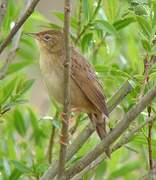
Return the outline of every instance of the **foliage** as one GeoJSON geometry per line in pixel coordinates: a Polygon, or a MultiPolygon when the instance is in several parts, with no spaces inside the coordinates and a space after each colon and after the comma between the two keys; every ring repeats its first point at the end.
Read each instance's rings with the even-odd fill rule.
{"type": "MultiPolygon", "coordinates": [[[[104,1],[98,6],[99,1],[89,0],[76,0],[76,11],[71,20],[71,37],[72,41],[88,59],[95,69],[104,86],[105,94],[109,99],[125,80],[129,79],[134,85],[134,90],[116,109],[110,117],[108,125],[113,128],[121,117],[138,101],[139,95],[143,87],[144,73],[144,62],[145,58],[150,59],[156,52],[155,38],[156,28],[156,2],[148,0],[108,0],[104,1]]],[[[35,111],[35,107],[29,103],[31,88],[35,80],[29,80],[29,73],[33,67],[38,63],[37,61],[39,52],[33,40],[22,34],[18,50],[14,61],[9,67],[5,78],[0,81],[0,172],[0,179],[8,180],[14,180],[33,177],[38,179],[48,167],[48,159],[47,154],[52,125],[56,128],[55,142],[57,142],[53,148],[53,157],[58,157],[58,151],[59,133],[60,127],[59,116],[55,116],[56,112],[61,112],[60,108],[55,103],[49,114],[56,118],[46,117],[41,118],[39,113],[35,111]]],[[[133,138],[129,144],[114,152],[110,160],[101,162],[98,166],[86,174],[83,179],[87,180],[92,178],[97,179],[114,179],[120,177],[125,180],[134,178],[137,179],[148,171],[147,128],[146,126],[133,138]]],[[[60,24],[55,24],[48,21],[44,16],[38,12],[34,12],[30,18],[25,23],[22,30],[24,32],[37,32],[40,26],[44,26],[55,29],[61,29],[63,25],[64,16],[63,12],[57,12],[53,11],[52,14],[60,20],[60,24]]],[[[0,29],[1,34],[0,39],[0,44],[4,40],[10,30],[11,25],[18,17],[21,9],[24,5],[24,1],[20,1],[20,3],[17,7],[15,0],[10,0],[8,6],[7,13],[0,29]]],[[[99,140],[95,133],[70,161],[69,166],[82,157],[87,152],[96,145],[99,140]]],[[[78,134],[87,122],[86,116],[82,114],[77,118],[76,125],[76,130],[70,142],[74,141],[74,137],[78,134]]],[[[149,82],[145,86],[144,94],[149,88],[155,84],[156,70],[156,65],[153,63],[149,73],[149,82]]],[[[156,137],[154,132],[156,127],[154,124],[152,139],[153,157],[156,158],[156,137]]],[[[136,124],[142,123],[147,120],[147,111],[145,110],[138,118],[136,124]]],[[[155,111],[155,102],[151,106],[153,114],[155,111]]],[[[3,62],[3,57],[1,57],[1,66],[3,62]]],[[[73,121],[70,126],[74,126],[73,121]]],[[[13,45],[11,44],[8,49],[13,45]]]]}

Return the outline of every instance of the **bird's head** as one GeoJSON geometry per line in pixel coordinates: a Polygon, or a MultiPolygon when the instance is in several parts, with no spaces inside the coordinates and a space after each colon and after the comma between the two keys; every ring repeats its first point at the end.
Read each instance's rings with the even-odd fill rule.
{"type": "Polygon", "coordinates": [[[64,37],[62,32],[57,30],[48,30],[44,31],[36,33],[25,33],[28,35],[34,38],[35,38],[35,39],[41,50],[42,51],[44,51],[51,52],[51,53],[60,51],[64,49],[64,37]]]}

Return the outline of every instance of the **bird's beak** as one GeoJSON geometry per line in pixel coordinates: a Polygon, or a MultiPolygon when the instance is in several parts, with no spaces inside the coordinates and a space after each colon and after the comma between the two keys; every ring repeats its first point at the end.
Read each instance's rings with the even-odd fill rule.
{"type": "Polygon", "coordinates": [[[35,39],[38,39],[38,34],[36,33],[23,33],[26,35],[31,37],[35,39]]]}

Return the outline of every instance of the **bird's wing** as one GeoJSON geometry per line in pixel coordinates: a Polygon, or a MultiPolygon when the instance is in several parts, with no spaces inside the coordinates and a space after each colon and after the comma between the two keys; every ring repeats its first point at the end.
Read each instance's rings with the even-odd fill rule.
{"type": "Polygon", "coordinates": [[[94,104],[97,109],[101,112],[102,112],[107,116],[108,116],[108,112],[105,101],[105,98],[102,91],[102,87],[98,80],[96,75],[91,66],[87,61],[82,55],[72,48],[71,51],[72,57],[71,72],[71,76],[79,87],[83,92],[92,104],[94,104]]]}

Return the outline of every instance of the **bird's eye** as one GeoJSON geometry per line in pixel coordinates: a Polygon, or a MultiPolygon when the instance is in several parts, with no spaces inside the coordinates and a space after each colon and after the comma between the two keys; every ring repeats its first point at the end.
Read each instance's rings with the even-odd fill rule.
{"type": "Polygon", "coordinates": [[[47,34],[44,35],[44,40],[47,41],[49,41],[51,39],[51,35],[47,34]]]}

